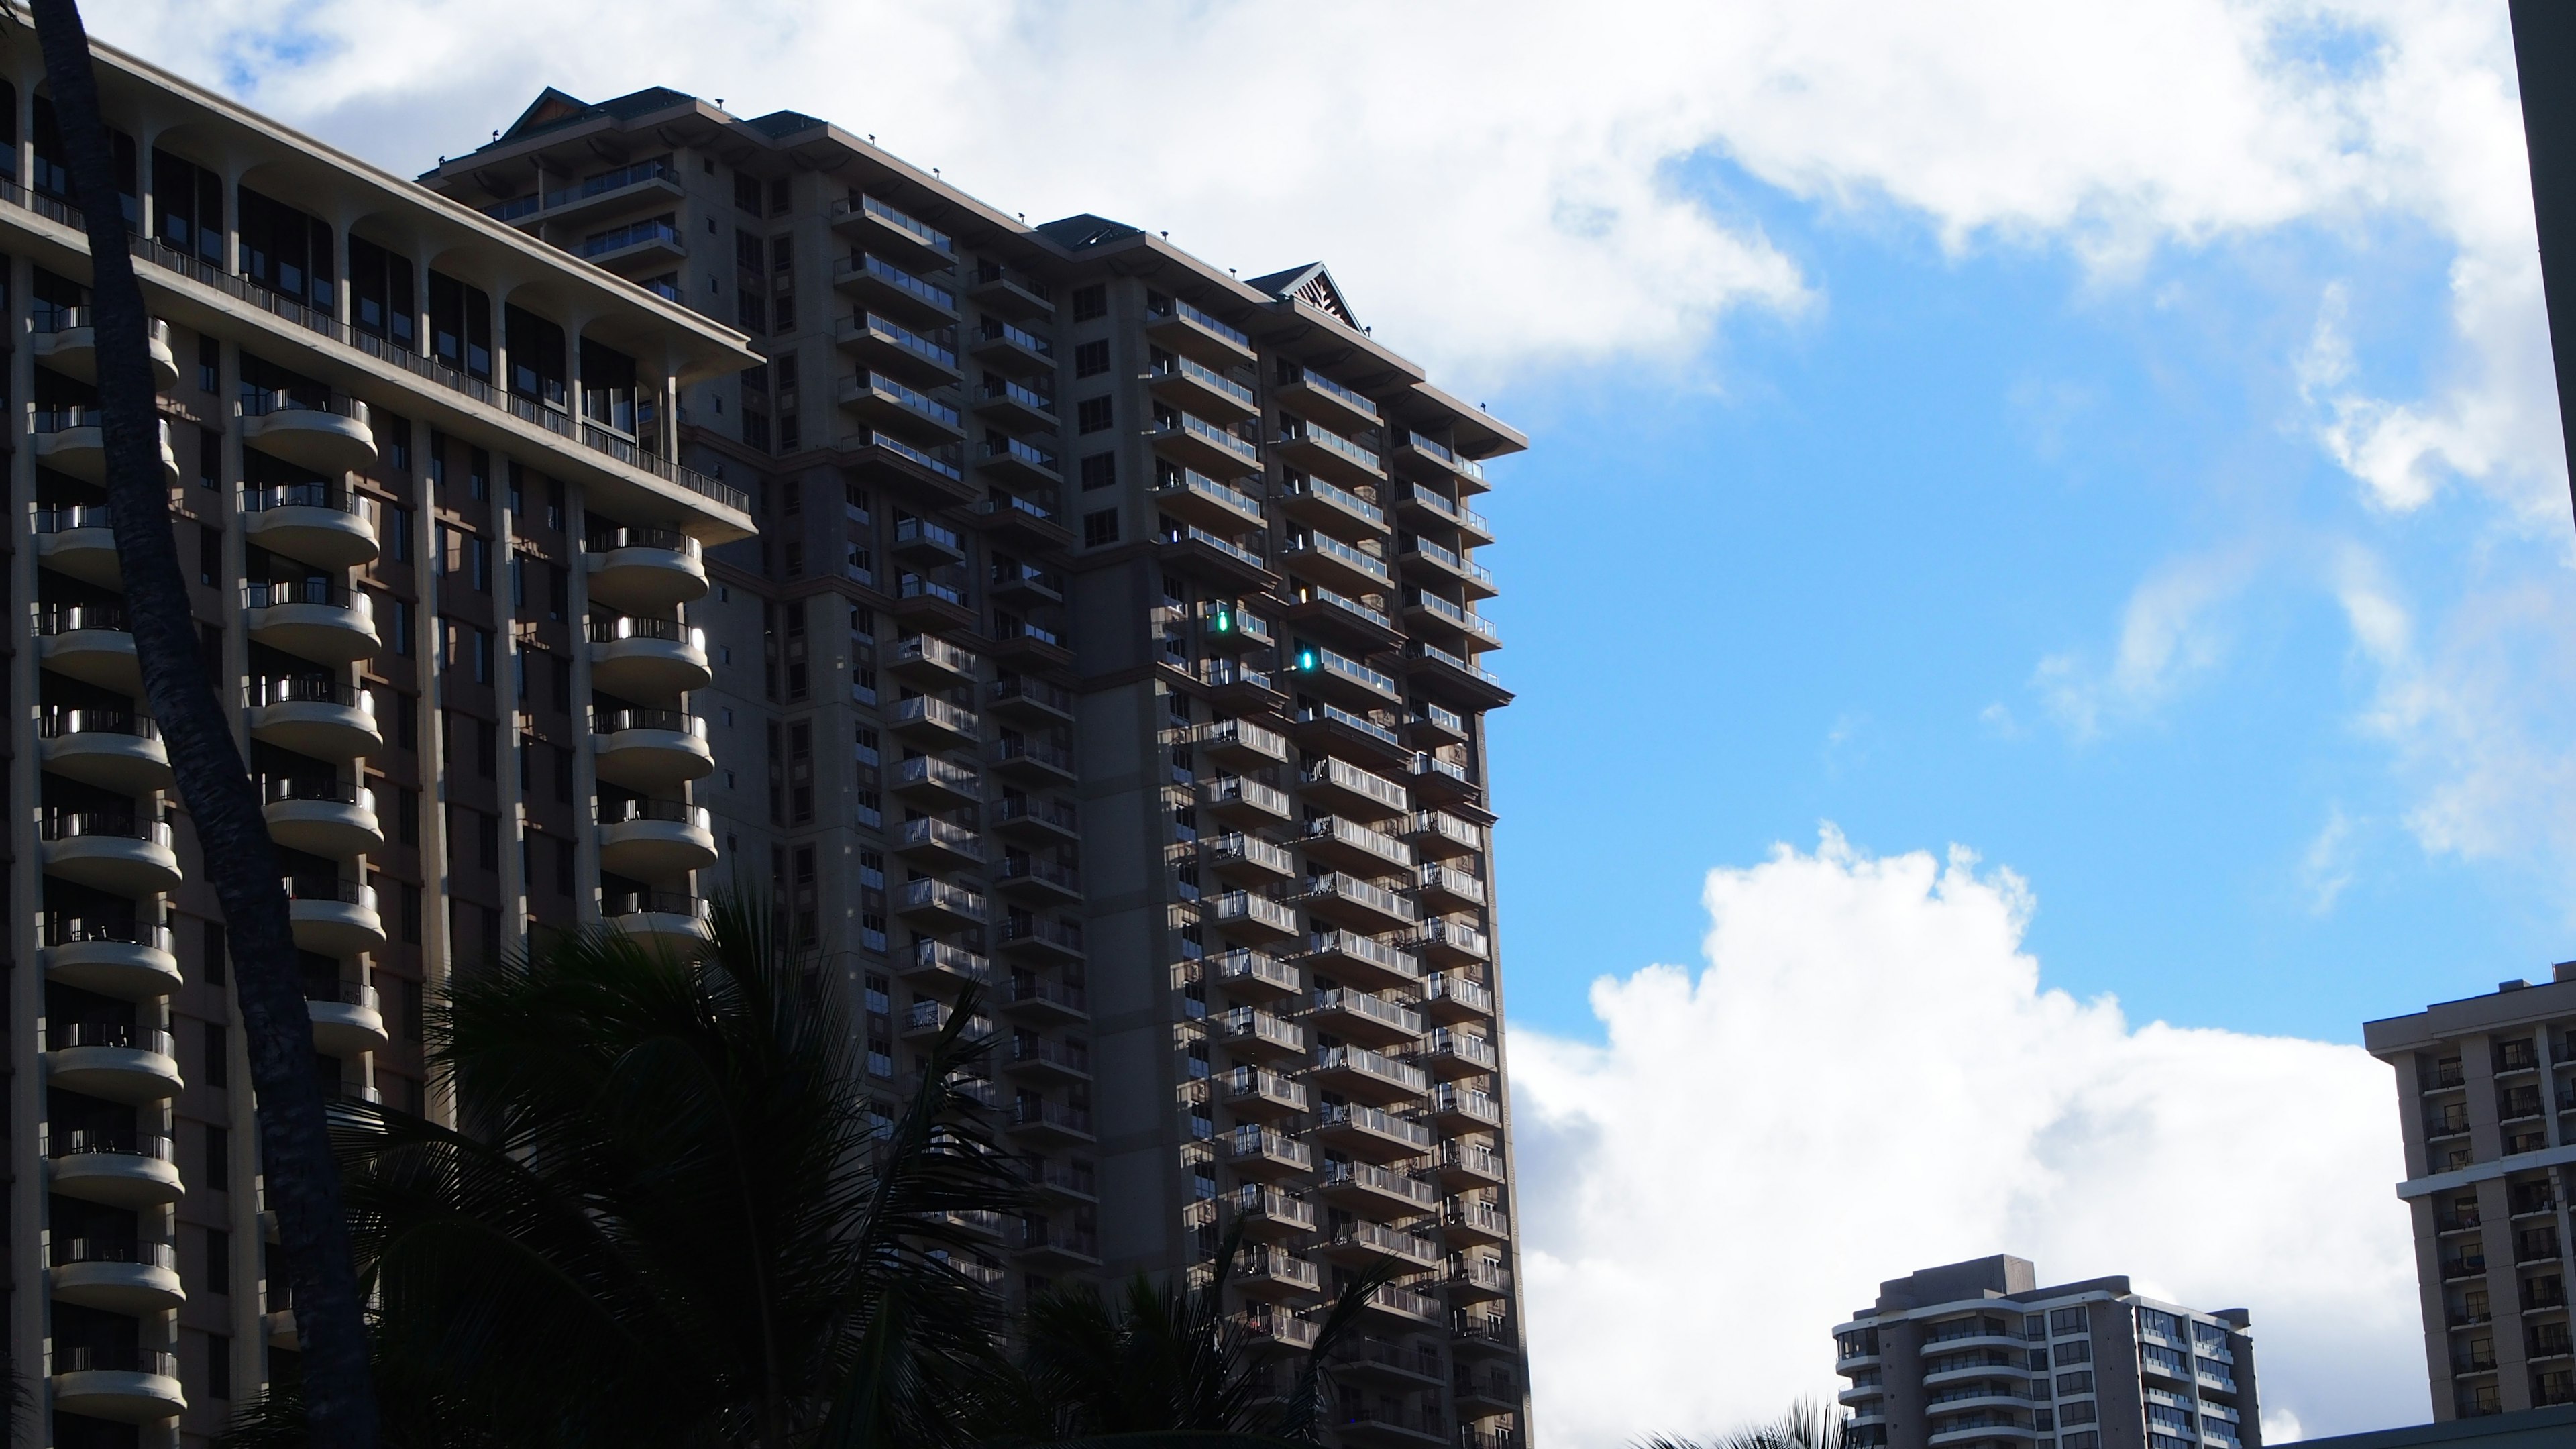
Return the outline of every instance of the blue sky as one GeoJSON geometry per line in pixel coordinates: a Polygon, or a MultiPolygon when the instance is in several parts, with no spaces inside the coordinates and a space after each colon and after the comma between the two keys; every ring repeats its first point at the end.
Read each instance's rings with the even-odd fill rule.
{"type": "Polygon", "coordinates": [[[1521,697],[1492,727],[1521,1246],[1539,1435],[1583,1449],[1727,1428],[1832,1385],[1829,1329],[1881,1280],[1930,1263],[2014,1251],[2057,1281],[2118,1272],[2171,1301],[2254,1313],[2270,1443],[2429,1415],[2388,1071],[2354,1047],[2359,1025],[2576,957],[2576,548],[2546,345],[2504,0],[1729,0],[1412,0],[1016,0],[943,8],[863,0],[92,0],[93,28],[404,174],[476,143],[549,83],[595,99],[652,84],[828,116],[1015,212],[1119,216],[1252,276],[1321,257],[1378,336],[1529,429],[1535,450],[1494,469],[1502,672],[1521,697]]]}

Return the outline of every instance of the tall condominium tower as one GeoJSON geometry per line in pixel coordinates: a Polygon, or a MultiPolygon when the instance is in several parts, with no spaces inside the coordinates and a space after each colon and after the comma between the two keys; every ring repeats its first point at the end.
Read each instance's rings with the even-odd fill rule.
{"type": "Polygon", "coordinates": [[[2576,1402],[2576,1352],[2568,1315],[2568,1166],[2576,1161],[2576,963],[2561,963],[2549,983],[2504,982],[2495,993],[2432,1005],[2422,1012],[2366,1024],[2367,1049],[2395,1068],[2407,1177],[2396,1189],[2412,1213],[2433,1412],[2443,1420],[2576,1402]]]}
{"type": "Polygon", "coordinates": [[[1484,712],[1510,699],[1479,660],[1500,638],[1476,606],[1492,595],[1485,462],[1525,440],[1373,338],[1320,264],[1241,281],[1152,233],[1089,215],[1033,227],[821,120],[787,111],[749,120],[659,88],[592,105],[549,90],[493,141],[423,179],[499,220],[754,335],[764,365],[682,390],[680,441],[697,466],[753,493],[760,537],[709,551],[714,594],[702,609],[716,682],[699,709],[718,767],[700,793],[739,880],[773,889],[791,936],[824,952],[891,1109],[962,992],[997,1040],[989,1097],[1003,1139],[1031,1163],[1045,1210],[1001,1224],[968,1268],[1015,1298],[1067,1278],[1211,1274],[1223,1231],[1242,1228],[1228,1291],[1241,1323],[1284,1346],[1312,1341],[1312,1308],[1381,1256],[1403,1265],[1345,1357],[1335,1432],[1354,1444],[1510,1443],[1525,1421],[1486,787],[1484,712]]]}
{"type": "Polygon", "coordinates": [[[2259,1449],[2261,1434],[2248,1316],[2241,1308],[2205,1313],[2135,1295],[2124,1275],[2042,1287],[2029,1260],[1997,1256],[1922,1270],[1882,1284],[1877,1303],[1836,1328],[1839,1373],[1851,1381],[1839,1398],[1854,1413],[1846,1445],[1906,1449],[2259,1449]]]}
{"type": "MultiPolygon", "coordinates": [[[[715,764],[686,703],[711,670],[686,608],[708,588],[700,551],[752,532],[744,494],[677,463],[676,394],[758,361],[732,329],[103,46],[96,55],[151,332],[171,511],[202,637],[207,682],[229,709],[287,864],[319,1073],[327,1089],[437,1113],[421,1064],[421,1010],[446,978],[546,925],[638,915],[715,861],[716,841],[686,782],[715,764]]],[[[7,1347],[38,1405],[30,1442],[68,1446],[203,1444],[295,1351],[283,1273],[269,1273],[251,1092],[217,909],[141,688],[105,511],[86,246],[32,28],[22,12],[0,36],[0,315],[7,317],[8,459],[11,606],[30,632],[8,646],[8,1030],[7,1347]]]]}

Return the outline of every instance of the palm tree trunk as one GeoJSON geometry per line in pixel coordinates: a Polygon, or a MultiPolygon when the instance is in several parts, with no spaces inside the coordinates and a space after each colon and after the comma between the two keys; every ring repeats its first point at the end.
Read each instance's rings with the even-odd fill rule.
{"type": "Polygon", "coordinates": [[[228,927],[237,993],[257,1101],[263,1171],[290,1269],[313,1449],[374,1449],[378,1417],[338,1173],[331,1151],[281,871],[256,792],[200,661],[195,624],[177,556],[159,457],[157,409],[149,371],[145,309],[134,270],[88,43],[76,0],[33,0],[34,18],[74,185],[89,236],[98,381],[111,518],[146,696],[160,727],[228,927]]]}

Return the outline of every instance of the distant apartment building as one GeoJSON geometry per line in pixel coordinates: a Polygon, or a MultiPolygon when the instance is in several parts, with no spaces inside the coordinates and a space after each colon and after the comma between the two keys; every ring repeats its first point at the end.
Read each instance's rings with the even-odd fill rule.
{"type": "Polygon", "coordinates": [[[773,890],[789,938],[823,951],[890,1114],[965,989],[998,1049],[985,1093],[1000,1137],[1028,1160],[1045,1205],[1003,1222],[959,1266],[1014,1300],[1060,1282],[1150,1272],[1206,1278],[1224,1229],[1243,1225],[1228,1308],[1260,1340],[1311,1343],[1315,1308],[1381,1256],[1400,1263],[1340,1370],[1330,1429],[1350,1444],[1502,1446],[1526,1433],[1484,715],[1511,697],[1489,670],[1487,464],[1525,439],[1373,336],[1320,264],[1242,280],[1153,232],[1087,215],[1033,226],[833,125],[790,111],[749,119],[659,88],[593,105],[550,90],[495,139],[425,175],[429,187],[752,336],[763,365],[679,394],[683,456],[753,496],[759,537],[707,550],[713,592],[689,616],[706,630],[715,683],[691,703],[714,766],[696,785],[725,864],[699,878],[773,890]]]}
{"type": "Polygon", "coordinates": [[[2505,982],[2493,993],[2433,1005],[2419,1013],[2367,1023],[2366,1048],[2395,1069],[2407,1176],[2396,1188],[2412,1214],[2433,1412],[2440,1421],[2576,1402],[2576,1351],[2568,1314],[2569,1167],[2576,1162],[2576,963],[2560,963],[2548,983],[2505,982]]]}
{"type": "Polygon", "coordinates": [[[1846,1442],[1853,1449],[2256,1449],[2261,1441],[2252,1344],[2243,1309],[2202,1312],[2136,1295],[2124,1275],[2039,1287],[2033,1263],[2007,1255],[1925,1269],[1882,1284],[1878,1302],[1835,1329],[1838,1373],[1850,1381],[1838,1398],[1853,1413],[1846,1442]]]}

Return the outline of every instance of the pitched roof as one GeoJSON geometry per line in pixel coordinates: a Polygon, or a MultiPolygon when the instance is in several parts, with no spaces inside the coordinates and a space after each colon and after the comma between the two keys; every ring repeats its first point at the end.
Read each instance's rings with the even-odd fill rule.
{"type": "Polygon", "coordinates": [[[1046,238],[1070,250],[1077,250],[1141,234],[1141,229],[1091,214],[1082,214],[1042,224],[1035,229],[1046,238]]]}
{"type": "Polygon", "coordinates": [[[695,101],[692,95],[664,87],[648,87],[593,105],[550,85],[492,142],[480,149],[512,143],[534,134],[596,116],[629,119],[695,101]]]}
{"type": "Polygon", "coordinates": [[[1283,299],[1293,298],[1308,303],[1356,329],[1359,325],[1346,300],[1322,262],[1316,262],[1249,280],[1247,285],[1283,299]]]}

